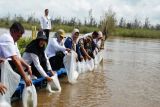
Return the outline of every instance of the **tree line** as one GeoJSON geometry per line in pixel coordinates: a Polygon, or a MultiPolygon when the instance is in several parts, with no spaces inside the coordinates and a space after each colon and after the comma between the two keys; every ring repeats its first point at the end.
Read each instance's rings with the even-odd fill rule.
{"type": "Polygon", "coordinates": [[[133,22],[127,22],[125,21],[127,20],[122,17],[119,22],[118,27],[122,28],[135,29],[140,29],[138,28],[143,29],[149,29],[160,30],[160,24],[152,25],[150,23],[149,17],[145,18],[145,20],[143,24],[140,20],[139,21],[136,17],[133,22]]]}
{"type": "MultiPolygon", "coordinates": [[[[116,27],[120,28],[135,29],[149,29],[160,30],[160,24],[155,25],[151,25],[150,22],[149,17],[146,18],[144,23],[143,23],[139,20],[136,18],[131,22],[127,22],[123,17],[118,21],[116,18],[116,14],[112,9],[108,9],[100,18],[100,22],[97,22],[93,16],[93,11],[91,8],[88,12],[88,15],[83,21],[77,18],[78,17],[73,17],[69,19],[67,19],[60,17],[56,17],[52,20],[52,24],[53,22],[54,26],[59,25],[64,25],[76,27],[78,28],[82,26],[91,27],[93,28],[94,27],[98,28],[103,31],[103,33],[107,35],[108,34],[114,31],[116,27]]],[[[23,17],[19,15],[17,16],[16,14],[12,19],[9,14],[8,16],[1,18],[0,19],[0,27],[9,27],[13,21],[18,21],[23,24],[25,24],[28,29],[29,29],[31,25],[37,25],[35,26],[40,27],[40,23],[39,19],[34,17],[34,15],[31,15],[26,19],[23,17]]]]}

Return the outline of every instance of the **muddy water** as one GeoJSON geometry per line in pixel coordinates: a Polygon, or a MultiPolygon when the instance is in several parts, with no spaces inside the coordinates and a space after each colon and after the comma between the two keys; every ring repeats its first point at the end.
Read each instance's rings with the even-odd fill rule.
{"type": "MultiPolygon", "coordinates": [[[[104,61],[98,69],[93,72],[90,72],[85,74],[81,74],[79,78],[78,83],[73,85],[69,84],[66,77],[60,78],[60,82],[62,87],[62,92],[55,94],[50,94],[44,89],[40,89],[38,92],[38,107],[159,107],[160,105],[160,40],[139,39],[121,38],[114,38],[112,39],[108,39],[106,43],[106,47],[104,57],[104,61]]],[[[21,107],[21,101],[13,103],[13,107],[21,107]]]]}

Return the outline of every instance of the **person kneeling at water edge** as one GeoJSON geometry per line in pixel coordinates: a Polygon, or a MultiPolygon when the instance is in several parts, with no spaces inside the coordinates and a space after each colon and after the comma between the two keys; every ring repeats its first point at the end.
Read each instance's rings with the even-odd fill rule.
{"type": "Polygon", "coordinates": [[[43,31],[39,31],[37,34],[37,38],[35,40],[31,41],[31,43],[27,45],[26,49],[23,55],[23,59],[30,65],[33,72],[33,75],[37,77],[41,77],[40,76],[46,77],[47,81],[51,81],[52,80],[51,77],[50,77],[45,73],[48,71],[50,71],[53,76],[55,72],[52,71],[48,58],[45,53],[44,50],[45,50],[45,46],[47,42],[47,38],[44,32],[43,31]]]}
{"type": "Polygon", "coordinates": [[[48,44],[46,48],[46,51],[45,51],[47,55],[49,58],[50,63],[52,68],[52,70],[59,70],[60,68],[64,68],[63,59],[64,55],[65,57],[65,52],[68,51],[69,53],[70,49],[69,48],[65,48],[63,40],[65,36],[65,34],[64,30],[60,29],[55,33],[55,37],[57,38],[50,38],[48,44]]]}
{"type": "Polygon", "coordinates": [[[24,29],[22,25],[18,22],[14,22],[11,26],[10,28],[10,32],[8,33],[4,33],[4,34],[0,36],[0,56],[1,58],[9,60],[11,66],[14,71],[16,67],[17,68],[19,73],[20,73],[24,80],[27,86],[30,86],[32,83],[33,82],[29,79],[24,70],[23,67],[25,67],[29,74],[32,75],[32,72],[28,64],[21,58],[18,47],[17,47],[16,43],[22,36],[24,32],[24,29]]]}
{"type": "Polygon", "coordinates": [[[83,57],[80,50],[80,45],[78,43],[79,34],[79,30],[78,29],[74,29],[72,33],[71,37],[69,37],[66,39],[64,44],[66,48],[68,48],[76,52],[78,56],[79,61],[83,60],[83,57]]]}
{"type": "Polygon", "coordinates": [[[93,44],[92,40],[93,41],[91,36],[85,36],[87,37],[83,37],[79,39],[78,44],[79,44],[82,55],[86,61],[87,59],[90,60],[92,59],[90,58],[94,58],[93,52],[93,48],[91,47],[93,47],[92,42],[93,44]]]}

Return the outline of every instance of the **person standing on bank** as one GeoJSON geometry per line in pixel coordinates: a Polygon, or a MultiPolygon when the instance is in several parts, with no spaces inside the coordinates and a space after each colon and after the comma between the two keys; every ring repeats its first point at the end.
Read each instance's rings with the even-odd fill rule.
{"type": "Polygon", "coordinates": [[[65,47],[64,45],[64,41],[63,40],[65,36],[65,34],[64,30],[60,29],[55,33],[55,37],[57,38],[50,38],[47,46],[45,51],[49,59],[52,69],[53,70],[59,70],[60,68],[64,68],[63,59],[64,55],[65,57],[65,52],[68,51],[69,53],[70,49],[65,47]]]}
{"type": "Polygon", "coordinates": [[[11,25],[10,30],[10,32],[8,33],[4,33],[4,34],[0,36],[0,57],[4,59],[11,60],[8,62],[12,62],[12,64],[10,64],[13,70],[14,70],[15,66],[18,70],[18,71],[23,78],[26,84],[26,86],[30,86],[32,83],[33,82],[29,79],[24,70],[23,68],[24,66],[26,70],[31,76],[32,74],[32,72],[30,66],[18,55],[20,55],[19,50],[16,44],[17,40],[19,40],[22,36],[23,32],[24,34],[24,29],[22,25],[20,23],[16,22],[15,22],[11,25]]]}
{"type": "Polygon", "coordinates": [[[25,51],[23,55],[23,59],[31,66],[33,72],[32,72],[34,76],[38,77],[42,76],[46,78],[48,80],[46,81],[51,81],[52,79],[52,78],[48,76],[46,72],[48,71],[51,72],[52,75],[54,75],[54,73],[51,68],[48,58],[45,53],[44,50],[45,52],[45,47],[47,40],[47,38],[44,32],[43,31],[39,31],[37,34],[37,38],[36,39],[31,41],[27,46],[25,51]]]}
{"type": "Polygon", "coordinates": [[[49,14],[49,10],[47,9],[45,9],[44,13],[45,11],[45,15],[41,17],[40,24],[41,24],[41,28],[45,33],[47,37],[47,42],[48,42],[50,30],[51,30],[51,17],[47,14],[49,14]]]}

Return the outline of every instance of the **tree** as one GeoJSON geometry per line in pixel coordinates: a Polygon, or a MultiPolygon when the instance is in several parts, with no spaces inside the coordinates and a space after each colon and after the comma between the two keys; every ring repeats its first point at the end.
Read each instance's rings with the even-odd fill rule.
{"type": "Polygon", "coordinates": [[[148,16],[145,20],[145,24],[144,24],[143,28],[148,29],[150,28],[150,22],[148,16]]]}
{"type": "Polygon", "coordinates": [[[115,30],[117,20],[116,22],[115,14],[116,16],[115,12],[113,12],[110,8],[108,11],[104,13],[104,17],[102,18],[100,22],[101,26],[101,29],[104,35],[107,37],[107,35],[111,33],[115,30]]]}
{"type": "Polygon", "coordinates": [[[62,24],[62,20],[61,17],[59,17],[55,18],[53,21],[52,19],[52,23],[57,24],[62,24]]]}
{"type": "Polygon", "coordinates": [[[160,24],[158,24],[155,26],[156,30],[160,30],[160,24]]]}
{"type": "Polygon", "coordinates": [[[85,27],[87,25],[87,21],[85,17],[84,23],[85,27]]]}
{"type": "Polygon", "coordinates": [[[127,24],[127,28],[130,29],[132,28],[132,24],[128,22],[127,24]]]}
{"type": "Polygon", "coordinates": [[[140,28],[141,27],[141,23],[136,17],[132,25],[133,28],[140,28]]]}
{"type": "Polygon", "coordinates": [[[124,18],[123,17],[120,19],[119,26],[119,27],[123,28],[126,27],[126,23],[124,18]]]}

